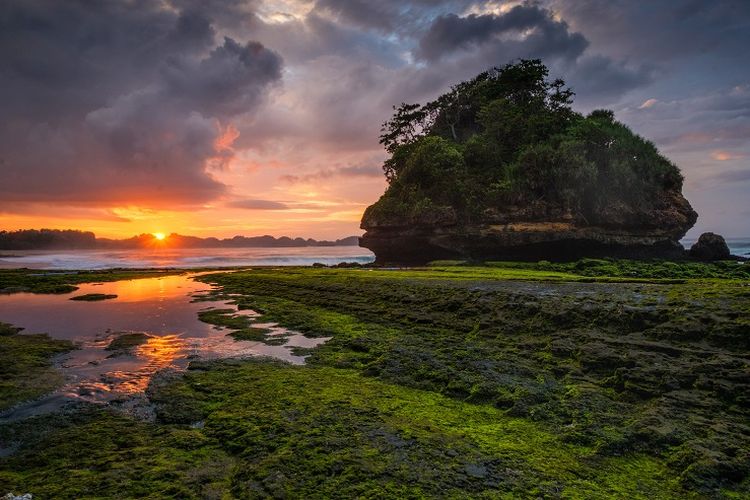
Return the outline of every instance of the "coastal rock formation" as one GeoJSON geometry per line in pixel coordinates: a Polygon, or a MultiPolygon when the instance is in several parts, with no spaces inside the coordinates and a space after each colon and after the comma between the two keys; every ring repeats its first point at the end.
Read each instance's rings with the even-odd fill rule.
{"type": "Polygon", "coordinates": [[[722,236],[711,232],[700,234],[700,236],[696,243],[692,245],[689,252],[690,257],[697,260],[706,261],[722,260],[731,258],[730,251],[726,242],[722,236]]]}
{"type": "Polygon", "coordinates": [[[466,259],[483,260],[502,259],[525,260],[572,260],[583,257],[657,258],[685,258],[685,250],[678,242],[695,223],[697,216],[685,198],[678,192],[667,192],[659,202],[658,207],[647,212],[620,206],[592,221],[587,221],[584,217],[539,204],[533,207],[518,207],[502,212],[492,208],[486,209],[481,220],[463,224],[452,207],[443,207],[417,217],[378,217],[377,211],[368,211],[363,218],[361,227],[367,231],[360,239],[360,245],[373,251],[379,263],[423,263],[439,259],[466,259]]]}
{"type": "Polygon", "coordinates": [[[547,81],[547,68],[538,61],[521,61],[477,76],[452,88],[448,93],[425,105],[403,104],[383,127],[381,142],[391,155],[383,167],[390,185],[382,197],[364,212],[361,227],[366,230],[359,243],[374,252],[378,263],[422,263],[437,259],[514,260],[570,260],[586,257],[661,258],[686,258],[686,252],[678,242],[694,224],[698,216],[681,193],[683,178],[678,168],[658,152],[654,145],[615,120],[612,111],[599,110],[585,116],[571,110],[572,93],[561,80],[547,81]]]}

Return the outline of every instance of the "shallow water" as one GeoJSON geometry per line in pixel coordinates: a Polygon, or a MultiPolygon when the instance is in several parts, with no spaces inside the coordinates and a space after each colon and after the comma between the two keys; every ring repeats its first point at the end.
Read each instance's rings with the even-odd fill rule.
{"type": "MultiPolygon", "coordinates": [[[[53,410],[70,401],[109,402],[142,393],[156,372],[166,369],[184,370],[191,360],[261,356],[268,356],[296,364],[303,364],[305,357],[293,354],[293,347],[315,347],[328,339],[305,337],[274,324],[257,322],[257,326],[270,328],[273,335],[285,337],[286,343],[274,346],[255,341],[238,341],[227,335],[227,331],[198,320],[198,311],[211,308],[238,309],[229,301],[192,301],[211,290],[211,286],[194,280],[190,274],[80,285],[78,290],[69,294],[49,295],[23,293],[0,296],[0,321],[22,327],[29,333],[48,333],[51,337],[73,341],[81,347],[57,358],[56,363],[66,378],[66,384],[56,393],[5,412],[0,418],[13,419],[53,410]],[[149,337],[146,342],[130,350],[119,352],[105,349],[113,339],[126,332],[146,333],[149,337]],[[87,293],[115,294],[118,298],[95,302],[71,301],[71,297],[87,293]]],[[[244,310],[236,313],[254,318],[259,317],[254,311],[244,310]]]]}

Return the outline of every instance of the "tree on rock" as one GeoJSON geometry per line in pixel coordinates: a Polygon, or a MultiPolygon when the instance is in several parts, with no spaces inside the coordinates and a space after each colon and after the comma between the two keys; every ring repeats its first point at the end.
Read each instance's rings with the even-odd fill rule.
{"type": "Polygon", "coordinates": [[[390,155],[383,166],[389,186],[379,201],[366,210],[362,224],[363,229],[389,226],[434,226],[438,220],[464,226],[482,224],[497,226],[497,222],[566,221],[581,227],[635,228],[658,233],[647,246],[661,238],[674,242],[694,224],[697,216],[681,193],[683,178],[678,168],[660,153],[652,143],[635,134],[608,110],[597,110],[585,116],[572,110],[573,91],[560,79],[550,79],[548,70],[540,60],[521,60],[480,73],[472,79],[455,85],[446,93],[423,105],[402,103],[383,125],[380,140],[390,155]]]}

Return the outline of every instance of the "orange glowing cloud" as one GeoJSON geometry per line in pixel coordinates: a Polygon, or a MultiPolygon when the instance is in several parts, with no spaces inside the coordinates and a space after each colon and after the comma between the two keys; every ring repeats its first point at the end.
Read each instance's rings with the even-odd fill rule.
{"type": "Polygon", "coordinates": [[[223,128],[219,125],[220,135],[214,140],[214,148],[217,152],[232,151],[232,146],[235,141],[240,135],[239,130],[231,123],[223,128]]]}
{"type": "Polygon", "coordinates": [[[715,151],[710,155],[714,160],[721,161],[728,161],[741,159],[745,158],[745,154],[734,153],[726,151],[715,151]]]}

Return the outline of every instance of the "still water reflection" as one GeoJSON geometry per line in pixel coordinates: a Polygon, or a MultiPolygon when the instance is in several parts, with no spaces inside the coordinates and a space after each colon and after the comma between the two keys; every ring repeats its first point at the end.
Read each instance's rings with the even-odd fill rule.
{"type": "MultiPolygon", "coordinates": [[[[7,418],[37,413],[56,408],[70,400],[84,400],[96,402],[112,401],[144,392],[154,374],[163,369],[185,369],[191,360],[265,355],[296,364],[304,363],[304,356],[294,355],[293,347],[314,347],[328,339],[306,337],[273,324],[257,323],[259,327],[270,327],[272,333],[286,338],[284,345],[271,345],[255,341],[236,341],[223,330],[198,320],[198,311],[211,308],[237,308],[230,302],[193,300],[211,290],[209,285],[193,280],[191,274],[103,283],[83,284],[74,293],[58,295],[43,295],[23,293],[0,296],[0,321],[23,327],[30,333],[47,333],[52,337],[74,341],[80,348],[58,358],[56,363],[66,377],[67,383],[60,391],[40,400],[20,407],[0,416],[7,418]],[[130,349],[118,351],[106,350],[112,341],[122,335],[139,333],[146,341],[130,349]],[[88,293],[116,294],[118,298],[97,302],[70,301],[70,297],[88,293]]],[[[236,313],[254,320],[259,316],[253,311],[242,310],[236,313]]]]}

